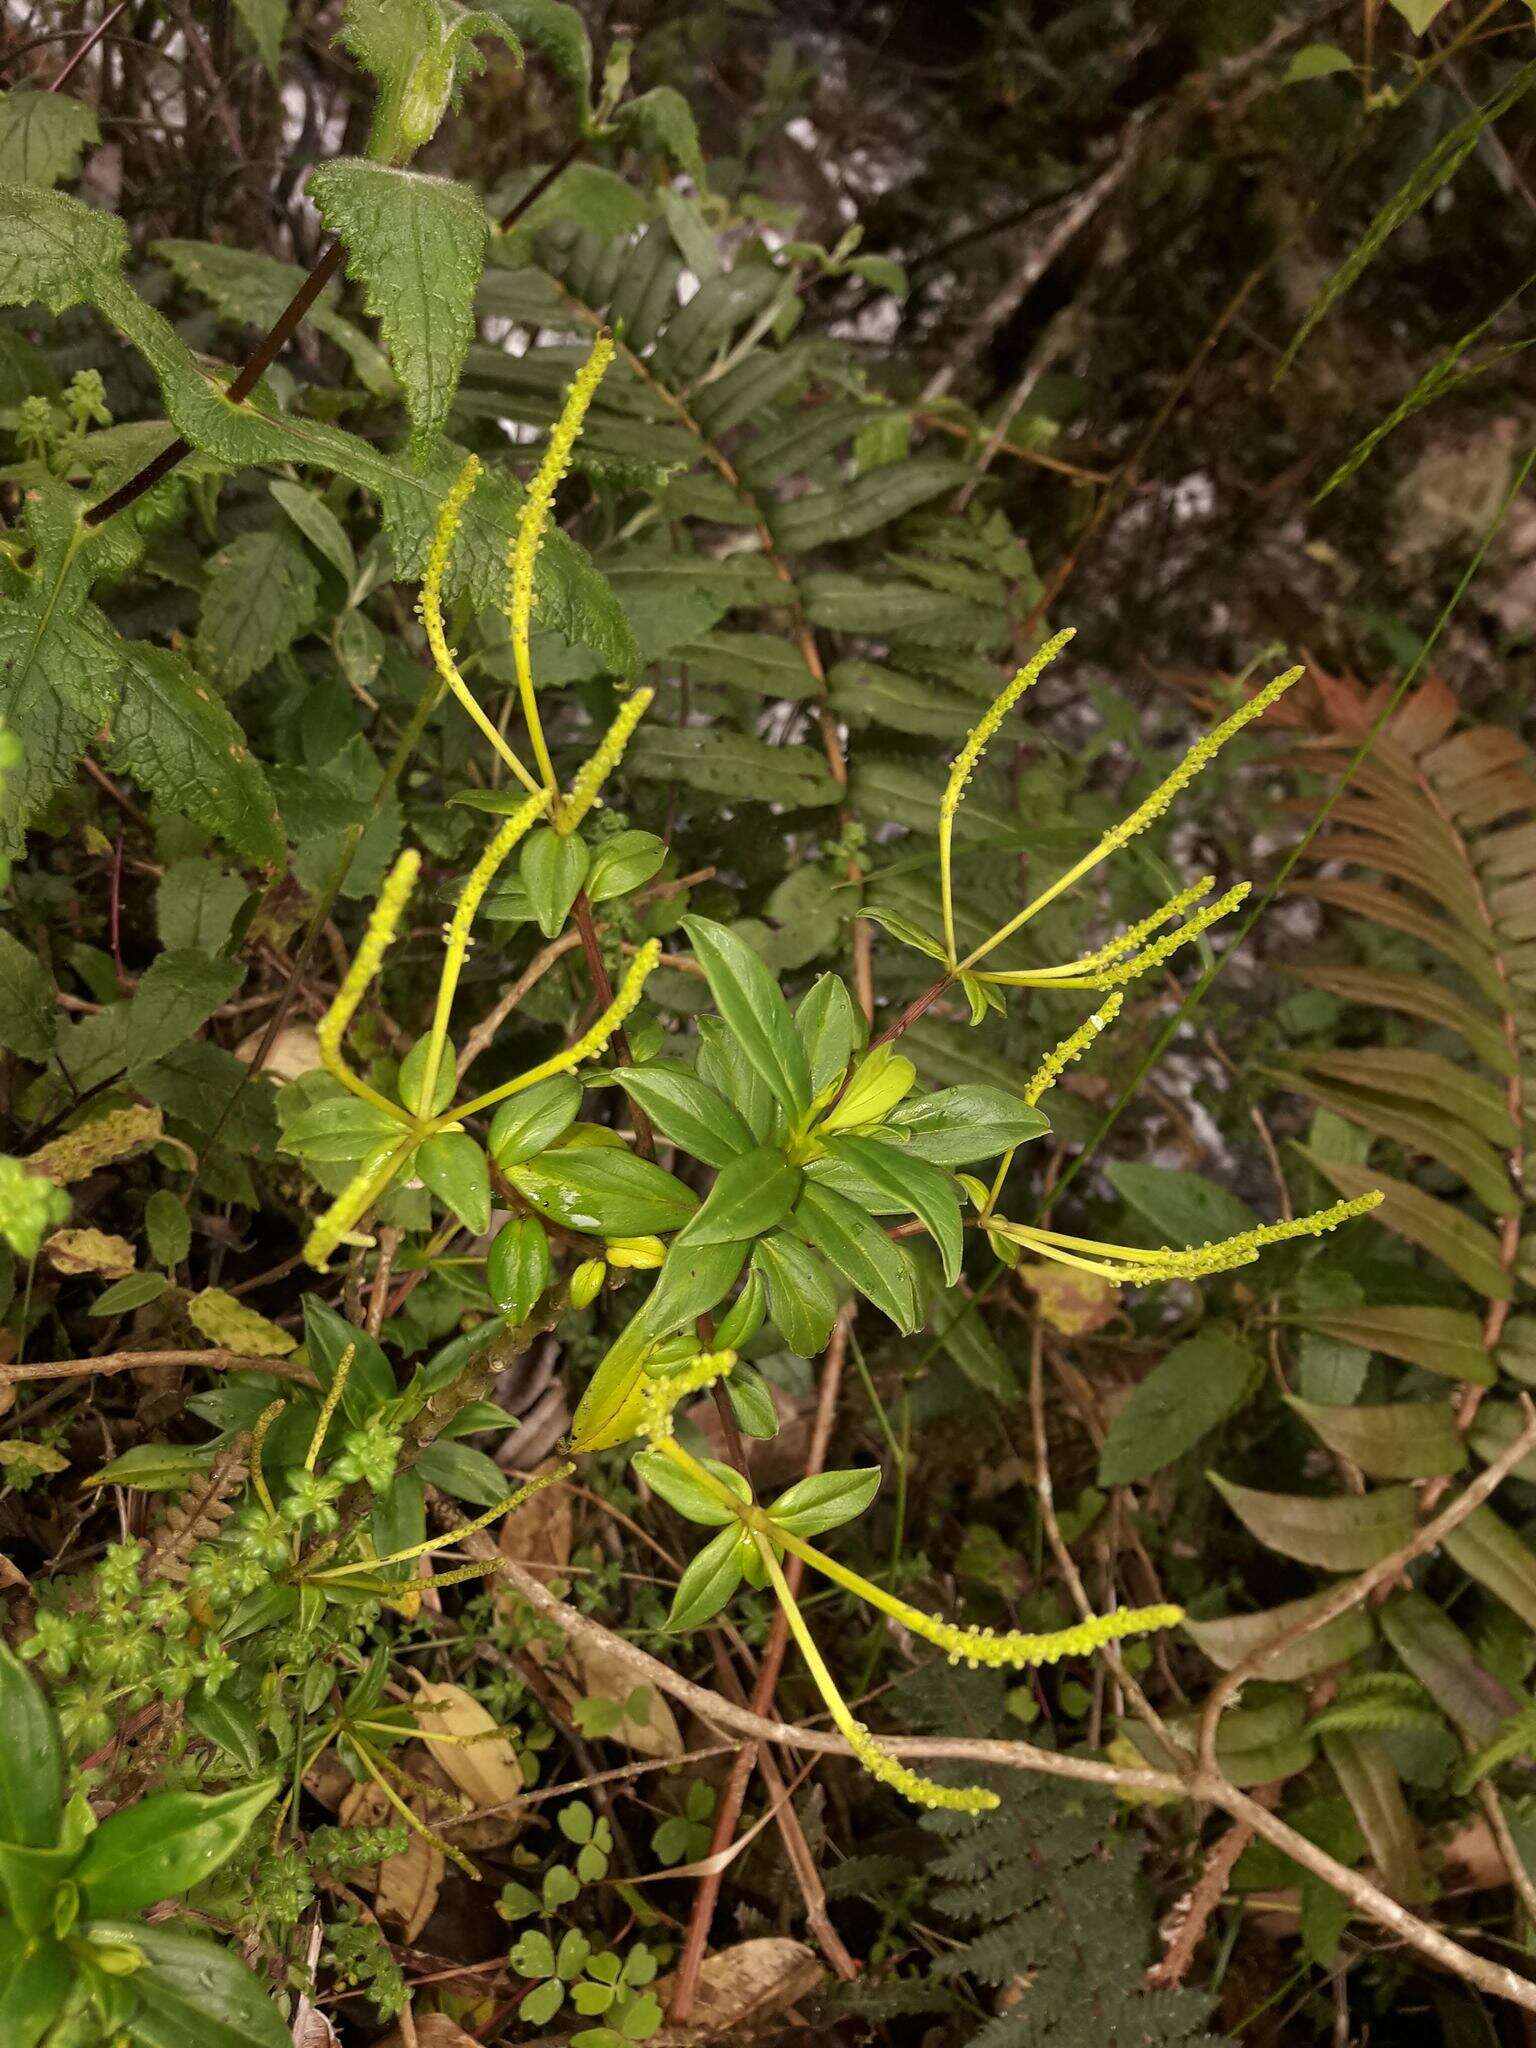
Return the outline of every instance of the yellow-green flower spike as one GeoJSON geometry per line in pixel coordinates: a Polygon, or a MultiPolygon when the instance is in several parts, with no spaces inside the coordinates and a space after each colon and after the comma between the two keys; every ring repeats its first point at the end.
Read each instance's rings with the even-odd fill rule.
{"type": "Polygon", "coordinates": [[[1093,951],[1056,967],[983,973],[980,978],[1003,986],[1053,986],[1064,981],[1070,986],[1074,979],[1106,967],[1141,948],[1155,931],[1176,918],[1182,918],[1215,887],[1215,876],[1207,875],[1169,899],[1157,909],[1093,951]]]}
{"type": "Polygon", "coordinates": [[[951,1663],[964,1663],[971,1667],[1018,1668],[1053,1664],[1066,1657],[1083,1657],[1124,1638],[1174,1627],[1183,1619],[1184,1610],[1174,1604],[1160,1604],[1090,1617],[1068,1629],[1042,1634],[1011,1631],[999,1635],[989,1628],[975,1629],[938,1621],[913,1609],[918,1620],[907,1624],[915,1632],[944,1651],[951,1663]]]}
{"type": "Polygon", "coordinates": [[[1139,1248],[1080,1239],[1049,1230],[995,1220],[991,1226],[1005,1238],[1050,1261],[1095,1273],[1119,1285],[1149,1285],[1176,1279],[1197,1279],[1254,1262],[1267,1245],[1305,1236],[1319,1236],[1374,1210],[1385,1197],[1377,1190],[1290,1221],[1262,1226],[1220,1241],[1193,1248],[1139,1248]]]}
{"type": "Polygon", "coordinates": [[[539,773],[553,792],[556,782],[534,696],[529,648],[535,566],[556,489],[567,470],[587,411],[615,352],[612,336],[601,332],[567,392],[565,403],[527,494],[509,555],[506,604],[519,690],[539,773]]]}
{"type": "Polygon", "coordinates": [[[999,1802],[996,1795],[981,1787],[946,1787],[920,1776],[891,1754],[851,1712],[819,1650],[778,1561],[772,1542],[760,1532],[753,1532],[755,1545],[805,1662],[837,1728],[864,1769],[915,1804],[932,1808],[974,1813],[992,1810],[999,1802]]]}
{"type": "Polygon", "coordinates": [[[914,1804],[925,1808],[977,1814],[995,1809],[999,1803],[997,1795],[982,1786],[944,1786],[918,1774],[877,1741],[864,1724],[851,1716],[837,1724],[865,1771],[914,1804]]]}
{"type": "Polygon", "coordinates": [[[343,1394],[356,1354],[356,1343],[348,1343],[341,1354],[320,1411],[304,1463],[304,1470],[310,1473],[314,1471],[327,1433],[343,1394]]]}
{"type": "Polygon", "coordinates": [[[636,1433],[654,1441],[669,1432],[671,1415],[681,1401],[708,1388],[718,1380],[727,1377],[738,1360],[735,1350],[723,1350],[715,1353],[701,1353],[681,1369],[663,1378],[646,1378],[636,1433]]]}
{"type": "MultiPolygon", "coordinates": [[[[1147,828],[1237,733],[1264,713],[1305,671],[1299,665],[1275,678],[1239,709],[1190,747],[1180,764],[1129,816],[1102,836],[1098,843],[956,965],[960,972],[975,969],[976,964],[1132,838],[1147,828]]],[[[941,877],[943,868],[942,845],[944,826],[941,818],[941,877]]]]}
{"type": "MultiPolygon", "coordinates": [[[[1150,946],[1099,971],[1088,979],[1086,985],[1098,988],[1107,988],[1126,983],[1160,966],[1185,946],[1193,942],[1215,923],[1239,907],[1250,893],[1251,885],[1245,882],[1236,885],[1213,903],[1201,907],[1179,928],[1157,940],[1150,946]]],[[[1058,985],[1072,986],[1070,981],[1058,985]]]]}
{"type": "Polygon", "coordinates": [[[1190,747],[1176,768],[1131,814],[1105,836],[1108,847],[1119,848],[1148,827],[1186,786],[1213,761],[1222,748],[1248,725],[1261,716],[1305,673],[1304,665],[1298,665],[1273,679],[1242,706],[1190,747]]]}
{"type": "Polygon", "coordinates": [[[614,1000],[580,1039],[534,1068],[454,1111],[457,1119],[461,1121],[553,1075],[569,1071],[599,1056],[639,1003],[645,983],[661,957],[660,941],[651,939],[640,948],[625,975],[614,1000]]]}
{"type": "Polygon", "coordinates": [[[938,830],[946,960],[953,966],[956,958],[951,871],[951,848],[953,820],[966,787],[984,751],[1005,717],[1060,651],[1074,637],[1075,629],[1068,628],[1050,638],[1018,672],[994,701],[969,736],[953,762],[940,805],[938,830]]]}
{"type": "Polygon", "coordinates": [[[303,1250],[306,1262],[317,1269],[323,1269],[333,1253],[389,1185],[417,1144],[417,1135],[413,1130],[398,1143],[386,1142],[367,1156],[356,1174],[314,1226],[303,1250]]]}
{"type": "Polygon", "coordinates": [[[1117,991],[1073,1033],[1054,1048],[1040,1064],[1023,1094],[1025,1104],[1034,1108],[1045,1093],[1052,1087],[1065,1069],[1083,1055],[1101,1033],[1119,1014],[1124,998],[1117,991]]]}
{"type": "Polygon", "coordinates": [[[549,792],[536,791],[493,835],[464,885],[445,933],[445,956],[436,998],[431,1034],[415,1106],[418,1117],[430,1117],[454,997],[471,941],[471,927],[485,895],[506,857],[550,806],[549,792]]]}
{"type": "Polygon", "coordinates": [[[567,836],[576,829],[598,800],[601,787],[618,765],[637,725],[654,700],[655,690],[645,687],[636,691],[627,699],[596,750],[576,773],[568,796],[561,801],[555,821],[557,831],[567,836]]]}
{"type": "Polygon", "coordinates": [[[323,1068],[352,1092],[399,1119],[403,1114],[398,1107],[359,1079],[347,1065],[340,1051],[346,1031],[365,993],[379,971],[419,875],[420,855],[408,848],[399,855],[383,885],[354,958],[330,1006],[315,1031],[323,1068]]]}
{"type": "Polygon", "coordinates": [[[459,526],[483,469],[477,456],[470,455],[443,502],[426,566],[417,605],[437,672],[516,778],[532,792],[539,786],[481,706],[462,677],[446,638],[441,605],[443,583],[459,526]]]}

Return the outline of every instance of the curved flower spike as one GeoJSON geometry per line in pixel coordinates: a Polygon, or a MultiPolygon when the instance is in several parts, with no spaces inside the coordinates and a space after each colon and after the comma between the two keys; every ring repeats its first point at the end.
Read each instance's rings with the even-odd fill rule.
{"type": "Polygon", "coordinates": [[[648,686],[635,691],[625,702],[598,747],[577,772],[568,795],[561,803],[555,821],[556,830],[565,837],[576,829],[597,802],[602,785],[618,766],[634,730],[654,699],[655,691],[648,686]]]}
{"type": "Polygon", "coordinates": [[[378,973],[420,872],[420,856],[411,848],[401,852],[381,890],[351,964],[331,1004],[315,1031],[323,1068],[350,1091],[403,1123],[404,1112],[354,1074],[343,1058],[341,1048],[347,1029],[366,991],[378,973]]]}

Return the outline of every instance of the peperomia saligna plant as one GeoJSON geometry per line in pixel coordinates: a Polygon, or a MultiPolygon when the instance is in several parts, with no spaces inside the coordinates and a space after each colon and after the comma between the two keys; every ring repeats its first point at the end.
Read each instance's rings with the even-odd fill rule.
{"type": "MultiPolygon", "coordinates": [[[[1178,1622],[1175,1605],[1120,1610],[1054,1633],[996,1632],[933,1618],[842,1565],[807,1539],[854,1518],[875,1497],[877,1470],[812,1474],[765,1508],[738,1470],[693,1456],[672,1428],[679,1402],[726,1382],[765,1321],[807,1356],[825,1347],[845,1287],[911,1334],[921,1325],[921,1284],[904,1236],[921,1229],[936,1245],[947,1286],[959,1281],[967,1214],[1006,1260],[1020,1251],[1129,1285],[1197,1277],[1250,1262],[1266,1244],[1328,1231],[1377,1205],[1373,1194],[1193,1249],[1107,1245],[1008,1219],[997,1207],[1015,1149],[1049,1128],[1038,1101],[1117,1013],[1119,986],[1162,963],[1244,899],[1244,884],[1206,905],[1211,879],[1181,891],[1110,943],[1053,969],[996,971],[983,964],[1018,928],[1145,829],[1228,742],[1297,680],[1300,669],[1282,674],[1193,746],[1155,790],[1081,859],[962,958],[956,946],[950,868],[952,822],[981,754],[1013,706],[1071,635],[1050,638],[998,696],[954,760],[939,814],[943,943],[893,918],[885,921],[942,966],[935,983],[873,1044],[846,984],[824,974],[793,1013],[770,970],[740,935],[703,916],[681,921],[715,1008],[700,1020],[691,1058],[603,1065],[663,954],[654,938],[636,948],[620,987],[586,1031],[552,1056],[487,1092],[455,1101],[450,1014],[477,909],[515,848],[528,903],[547,937],[560,933],[594,865],[580,831],[650,699],[637,690],[563,793],[546,744],[531,667],[532,572],[553,495],[613,349],[602,335],[572,383],[509,549],[506,611],[532,771],[479,707],[455,663],[441,617],[441,582],[478,467],[471,459],[445,500],[419,603],[437,670],[522,787],[463,887],[448,925],[431,1029],[401,1061],[395,1101],[351,1069],[342,1041],[398,927],[420,867],[410,850],[397,859],[318,1038],[326,1070],[351,1100],[317,1108],[287,1139],[298,1152],[344,1124],[368,1152],[310,1234],[306,1257],[321,1267],[344,1242],[366,1252],[365,1220],[398,1177],[415,1173],[464,1229],[482,1238],[492,1222],[493,1187],[515,1211],[486,1248],[487,1281],[505,1319],[523,1323],[571,1289],[589,1298],[607,1265],[656,1269],[654,1287],[601,1361],[578,1406],[566,1448],[572,1458],[642,1439],[635,1472],[689,1519],[719,1529],[680,1582],[670,1625],[693,1628],[717,1613],[742,1581],[772,1588],[834,1722],[867,1769],[919,1804],[982,1811],[996,1795],[932,1783],[889,1755],[849,1709],[780,1567],[785,1552],[959,1661],[1022,1669],[1178,1622]],[[1076,1033],[1047,1053],[1021,1100],[982,1086],[918,1092],[915,1066],[895,1048],[906,1026],[954,982],[969,994],[975,1022],[1018,985],[1117,991],[1076,1033]],[[714,1173],[703,1194],[578,1111],[590,1086],[618,1086],[674,1150],[714,1173]],[[584,1254],[566,1282],[556,1277],[556,1250],[576,1239],[584,1254]],[[962,1169],[998,1158],[990,1184],[962,1169]]],[[[323,1575],[333,1583],[366,1566],[336,1562],[323,1575]]],[[[493,1504],[484,1522],[519,1504],[517,1494],[493,1504]]]]}

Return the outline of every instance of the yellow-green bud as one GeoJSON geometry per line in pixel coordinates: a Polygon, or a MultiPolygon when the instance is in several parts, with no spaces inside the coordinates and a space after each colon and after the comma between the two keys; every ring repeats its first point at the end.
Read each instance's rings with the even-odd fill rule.
{"type": "Polygon", "coordinates": [[[606,1272],[606,1264],[603,1259],[594,1257],[581,1262],[573,1271],[570,1282],[570,1301],[573,1308],[582,1309],[589,1306],[602,1287],[606,1272]]]}

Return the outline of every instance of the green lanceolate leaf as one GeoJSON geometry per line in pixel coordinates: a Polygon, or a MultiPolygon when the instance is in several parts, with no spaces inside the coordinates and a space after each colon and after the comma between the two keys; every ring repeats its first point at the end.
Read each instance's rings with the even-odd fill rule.
{"type": "MultiPolygon", "coordinates": [[[[1182,1625],[1203,1652],[1220,1670],[1231,1670],[1260,1652],[1332,1597],[1325,1591],[1261,1612],[1184,1621],[1182,1625]]],[[[1269,1677],[1285,1681],[1300,1680],[1355,1657],[1370,1646],[1375,1634],[1367,1609],[1358,1606],[1311,1631],[1287,1649],[1265,1659],[1264,1668],[1269,1677]]]]}
{"type": "Polygon", "coordinates": [[[816,1358],[827,1346],[839,1307],[838,1293],[825,1261],[788,1231],[777,1231],[757,1242],[752,1251],[752,1266],[764,1283],[769,1318],[790,1350],[803,1358],[816,1358]]]}
{"type": "Polygon", "coordinates": [[[277,1792],[277,1779],[270,1779],[254,1786],[211,1796],[182,1791],[153,1794],[109,1816],[88,1839],[73,1876],[81,1891],[84,1911],[92,1918],[113,1918],[137,1912],[164,1899],[181,1896],[213,1872],[237,1850],[253,1822],[277,1792]]]}
{"type": "Polygon", "coordinates": [[[390,363],[401,383],[412,425],[411,450],[418,457],[429,453],[451,407],[473,328],[472,307],[488,243],[489,227],[483,208],[468,188],[445,179],[353,158],[325,164],[311,176],[308,189],[327,227],[346,245],[348,274],[362,285],[368,312],[379,319],[390,363]]]}
{"type": "Polygon", "coordinates": [[[577,1082],[566,1076],[554,1076],[505,1101],[498,1109],[490,1127],[487,1147],[491,1158],[503,1171],[541,1154],[566,1131],[579,1112],[583,1091],[577,1082]]]}
{"type": "Polygon", "coordinates": [[[188,1934],[166,1925],[150,1926],[138,1921],[103,1921],[92,1926],[92,1938],[108,1937],[116,1944],[137,1948],[148,1963],[132,1977],[139,2004],[132,2021],[134,2048],[292,2048],[290,2033],[265,1985],[228,1950],[205,1938],[188,1934]]]}
{"type": "Polygon", "coordinates": [[[737,1156],[751,1151],[757,1143],[753,1133],[732,1105],[713,1087],[680,1069],[653,1064],[615,1070],[613,1080],[641,1107],[664,1137],[707,1165],[723,1169],[737,1156]]]}
{"type": "Polygon", "coordinates": [[[577,835],[563,836],[550,827],[540,827],[524,841],[519,858],[519,872],[538,926],[546,938],[553,938],[563,929],[575,898],[586,877],[589,865],[588,849],[577,835]]]}
{"type": "Polygon", "coordinates": [[[667,853],[666,843],[649,832],[631,830],[617,833],[592,849],[586,884],[589,899],[594,905],[631,893],[653,877],[664,863],[667,853]]]}
{"type": "Polygon", "coordinates": [[[786,1162],[781,1152],[762,1146],[735,1159],[722,1168],[701,1207],[678,1235],[677,1245],[734,1243],[763,1235],[781,1223],[797,1200],[803,1179],[801,1171],[786,1162]]]}
{"type": "Polygon", "coordinates": [[[690,1561],[681,1578],[665,1625],[669,1632],[679,1632],[703,1625],[725,1605],[740,1584],[743,1573],[742,1543],[739,1530],[734,1526],[723,1529],[690,1561]]]}
{"type": "MultiPolygon", "coordinates": [[[[632,1462],[633,1469],[642,1480],[688,1520],[708,1526],[737,1525],[738,1517],[697,1480],[658,1450],[638,1454],[632,1462]]],[[[751,1500],[750,1488],[742,1475],[719,1461],[706,1459],[700,1463],[722,1486],[746,1505],[751,1500]]]]}
{"type": "Polygon", "coordinates": [[[72,1959],[63,1944],[45,1937],[25,1935],[14,1922],[0,1921],[0,2036],[10,2048],[37,2048],[60,2013],[75,1977],[72,1959]]]}
{"type": "Polygon", "coordinates": [[[1262,1359],[1231,1332],[1215,1326],[1172,1348],[1114,1415],[1100,1458],[1099,1485],[1122,1485],[1146,1478],[1171,1463],[1242,1406],[1256,1390],[1263,1376],[1262,1359]]]}
{"type": "Polygon", "coordinates": [[[0,1643],[0,1727],[5,1733],[0,1745],[0,1840],[31,1848],[51,1848],[57,1837],[63,1805],[62,1761],[57,1726],[52,1712],[38,1684],[6,1644],[0,1643]]]}
{"type": "Polygon", "coordinates": [[[681,1236],[671,1245],[642,1316],[653,1340],[694,1324],[698,1317],[716,1307],[734,1283],[749,1250],[748,1240],[703,1244],[682,1241],[681,1236]]]}
{"type": "Polygon", "coordinates": [[[1051,1127],[1046,1115],[1000,1088],[976,1084],[955,1086],[903,1102],[889,1115],[890,1126],[906,1134],[911,1154],[940,1167],[954,1167],[993,1157],[1046,1134],[1051,1127]]]}
{"type": "Polygon", "coordinates": [[[480,1236],[490,1227],[491,1205],[488,1164],[484,1150],[467,1132],[442,1132],[423,1141],[415,1155],[416,1170],[422,1181],[471,1232],[480,1236]]]}
{"type": "Polygon", "coordinates": [[[506,1498],[512,1489],[507,1477],[487,1454],[465,1444],[439,1439],[425,1448],[418,1458],[415,1469],[423,1479],[460,1499],[477,1506],[489,1507],[506,1498]]]}
{"type": "Polygon", "coordinates": [[[1288,1404],[1332,1450],[1356,1464],[1369,1478],[1406,1479],[1451,1475],[1466,1463],[1466,1448],[1456,1428],[1453,1404],[1449,1401],[1403,1402],[1363,1405],[1318,1404],[1289,1395],[1288,1404]]]}
{"type": "Polygon", "coordinates": [[[794,1024],[807,1054],[813,1095],[819,1095],[842,1076],[854,1054],[864,1046],[868,1027],[845,983],[837,975],[823,974],[818,978],[794,1012],[794,1024]]]}
{"type": "Polygon", "coordinates": [[[1210,1479],[1230,1508],[1260,1541],[1285,1556],[1330,1570],[1355,1571],[1377,1562],[1412,1537],[1415,1495],[1409,1486],[1384,1487],[1366,1495],[1343,1495],[1321,1498],[1277,1494],[1244,1487],[1211,1473],[1210,1479]]]}
{"type": "Polygon", "coordinates": [[[562,1148],[541,1155],[537,1164],[513,1168],[508,1175],[525,1199],[542,1215],[573,1230],[606,1236],[629,1237],[676,1230],[688,1221],[698,1206],[697,1197],[681,1182],[658,1166],[622,1150],[596,1146],[562,1148]]]}
{"type": "Polygon", "coordinates": [[[911,1210],[924,1223],[940,1250],[946,1285],[953,1287],[958,1279],[963,1252],[963,1229],[958,1188],[952,1177],[923,1159],[910,1157],[905,1148],[868,1137],[841,1135],[825,1139],[828,1155],[851,1168],[895,1207],[911,1210]]]}
{"type": "Polygon", "coordinates": [[[890,1318],[904,1334],[913,1334],[922,1322],[913,1270],[901,1251],[870,1216],[854,1202],[828,1188],[807,1184],[793,1213],[792,1226],[840,1271],[852,1286],[890,1318]]]}
{"type": "Polygon", "coordinates": [[[553,1271],[547,1235],[541,1223],[533,1217],[510,1219],[497,1234],[487,1255],[486,1284],[499,1311],[514,1323],[523,1321],[531,1312],[540,1295],[552,1283],[553,1271]]]}
{"type": "Polygon", "coordinates": [[[854,1519],[870,1505],[878,1491],[882,1476],[878,1467],[823,1472],[796,1483],[774,1501],[767,1511],[775,1523],[793,1534],[808,1538],[854,1519]]]}
{"type": "Polygon", "coordinates": [[[766,966],[744,941],[714,921],[700,917],[687,917],[682,922],[706,975],[719,1012],[747,1059],[791,1118],[799,1118],[809,1106],[811,1095],[810,1072],[806,1054],[782,994],[766,966]]]}
{"type": "Polygon", "coordinates": [[[1536,1627],[1536,1553],[1488,1506],[1477,1508],[1442,1539],[1442,1547],[1464,1571],[1518,1614],[1528,1627],[1536,1627]]]}
{"type": "Polygon", "coordinates": [[[382,1145],[401,1140],[406,1126],[378,1106],[338,1089],[334,1095],[314,1103],[285,1122],[279,1147],[315,1165],[355,1162],[382,1145]]]}
{"type": "Polygon", "coordinates": [[[342,1355],[350,1344],[354,1353],[342,1397],[342,1408],[352,1423],[363,1423],[396,1393],[394,1373],[378,1341],[351,1325],[313,1293],[303,1298],[305,1340],[310,1366],[325,1392],[331,1387],[342,1355]]]}

